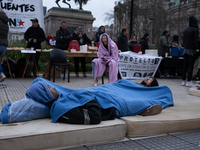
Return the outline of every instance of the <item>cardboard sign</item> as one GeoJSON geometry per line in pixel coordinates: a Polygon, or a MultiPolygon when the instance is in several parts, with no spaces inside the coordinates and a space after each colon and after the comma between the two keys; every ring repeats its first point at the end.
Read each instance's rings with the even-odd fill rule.
{"type": "Polygon", "coordinates": [[[43,5],[43,1],[41,0],[0,0],[0,8],[2,8],[7,15],[9,19],[9,32],[14,33],[24,33],[28,28],[32,26],[32,21],[31,23],[30,19],[36,18],[40,21],[39,22],[40,27],[44,29],[44,22],[43,5]]]}
{"type": "Polygon", "coordinates": [[[119,71],[122,78],[123,79],[143,79],[149,77],[154,76],[161,62],[162,58],[163,57],[159,57],[144,55],[140,55],[136,53],[132,52],[122,52],[124,53],[119,53],[119,71]]]}

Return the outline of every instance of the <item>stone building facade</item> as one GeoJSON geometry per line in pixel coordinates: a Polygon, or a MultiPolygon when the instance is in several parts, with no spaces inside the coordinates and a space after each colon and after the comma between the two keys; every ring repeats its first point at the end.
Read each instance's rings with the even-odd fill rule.
{"type": "Polygon", "coordinates": [[[92,26],[93,22],[95,19],[90,11],[86,11],[74,9],[62,8],[53,7],[47,12],[44,19],[45,21],[45,27],[46,35],[49,36],[54,36],[56,35],[56,31],[60,28],[60,26],[63,21],[67,23],[68,30],[73,34],[77,27],[80,26],[82,27],[84,31],[88,36],[90,38],[92,38],[93,34],[93,30],[92,26]]]}
{"type": "Polygon", "coordinates": [[[185,5],[181,5],[168,9],[167,12],[168,14],[167,19],[168,19],[170,23],[167,28],[171,33],[173,35],[177,34],[181,37],[184,30],[185,29],[189,26],[189,17],[193,15],[194,16],[199,20],[200,20],[200,1],[194,1],[192,2],[183,4],[185,5]]]}

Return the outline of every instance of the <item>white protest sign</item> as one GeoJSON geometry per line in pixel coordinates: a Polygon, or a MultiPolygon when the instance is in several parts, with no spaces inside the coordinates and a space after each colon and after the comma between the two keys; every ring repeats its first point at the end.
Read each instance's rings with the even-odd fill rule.
{"type": "Polygon", "coordinates": [[[43,5],[43,1],[41,0],[0,0],[0,8],[2,8],[7,15],[9,19],[9,32],[14,33],[24,33],[31,25],[32,27],[32,21],[31,23],[30,19],[37,18],[39,21],[40,27],[44,29],[44,20],[43,5]]]}
{"type": "Polygon", "coordinates": [[[140,55],[136,53],[130,52],[122,52],[124,53],[119,53],[119,71],[122,78],[123,79],[143,79],[152,76],[154,76],[161,62],[162,58],[163,57],[159,57],[144,55],[140,55]]]}

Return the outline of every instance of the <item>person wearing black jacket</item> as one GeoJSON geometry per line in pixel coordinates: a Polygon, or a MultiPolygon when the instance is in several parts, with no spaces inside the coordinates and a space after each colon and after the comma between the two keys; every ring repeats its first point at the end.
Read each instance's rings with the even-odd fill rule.
{"type": "Polygon", "coordinates": [[[98,30],[99,31],[95,33],[94,38],[95,45],[96,45],[100,42],[100,38],[101,34],[105,33],[105,27],[104,26],[100,26],[98,30]]]}
{"type": "MultiPolygon", "coordinates": [[[[3,56],[3,55],[6,51],[7,50],[8,42],[7,37],[9,29],[8,24],[8,17],[4,11],[2,10],[4,9],[0,9],[0,57],[3,56]]],[[[3,72],[3,70],[0,62],[0,82],[3,82],[4,81],[6,77],[3,72]]]]}
{"type": "MultiPolygon", "coordinates": [[[[79,42],[79,46],[83,45],[87,44],[85,43],[91,44],[91,41],[83,30],[82,27],[78,27],[77,30],[78,31],[75,31],[72,37],[72,40],[77,40],[79,42]]],[[[77,77],[79,77],[79,59],[81,60],[81,64],[84,78],[85,77],[87,77],[86,74],[86,68],[85,57],[74,57],[75,67],[76,78],[77,77]]]]}
{"type": "Polygon", "coordinates": [[[194,66],[196,50],[199,49],[199,42],[198,40],[199,36],[198,25],[198,21],[194,16],[190,16],[192,17],[189,17],[189,26],[188,28],[184,30],[183,35],[183,42],[185,47],[184,56],[184,62],[182,76],[183,81],[182,82],[182,86],[186,86],[189,87],[193,86],[192,79],[192,75],[194,66]],[[186,74],[188,68],[188,79],[186,83],[186,74]]]}
{"type": "Polygon", "coordinates": [[[68,50],[69,45],[69,41],[71,41],[71,35],[69,31],[67,30],[67,26],[66,22],[62,22],[60,28],[56,33],[56,47],[63,50],[68,50]]]}
{"type": "Polygon", "coordinates": [[[147,32],[146,35],[145,33],[143,37],[142,37],[140,42],[141,46],[142,53],[145,54],[145,50],[148,50],[149,48],[148,42],[149,38],[149,34],[147,32]]]}
{"type": "Polygon", "coordinates": [[[117,45],[119,50],[121,50],[123,52],[128,51],[128,36],[127,38],[128,32],[128,28],[122,28],[122,32],[118,37],[118,44],[117,45]]]}
{"type": "MultiPolygon", "coordinates": [[[[34,50],[39,49],[41,49],[41,43],[46,40],[45,34],[43,30],[39,25],[38,23],[38,19],[36,18],[32,19],[31,18],[32,24],[32,26],[28,28],[29,29],[25,32],[24,37],[25,40],[28,41],[27,48],[31,48],[34,47],[34,50]]],[[[35,57],[37,67],[38,65],[39,58],[40,56],[40,52],[36,52],[35,57]]],[[[35,69],[35,67],[34,65],[32,72],[33,70],[33,74],[36,78],[37,77],[35,69]]]]}
{"type": "Polygon", "coordinates": [[[135,35],[133,35],[129,41],[128,43],[129,51],[133,51],[133,46],[136,44],[138,44],[137,40],[137,36],[135,35]]]}

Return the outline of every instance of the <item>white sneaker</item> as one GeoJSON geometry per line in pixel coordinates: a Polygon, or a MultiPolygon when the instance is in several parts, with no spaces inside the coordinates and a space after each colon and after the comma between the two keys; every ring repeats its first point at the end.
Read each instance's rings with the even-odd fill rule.
{"type": "Polygon", "coordinates": [[[188,81],[186,84],[186,87],[192,87],[193,85],[192,81],[188,81]]]}
{"type": "Polygon", "coordinates": [[[98,86],[98,80],[96,79],[94,79],[94,87],[98,86]]]}
{"type": "Polygon", "coordinates": [[[181,85],[184,86],[186,85],[186,80],[183,80],[181,85]]]}
{"type": "Polygon", "coordinates": [[[0,82],[3,82],[6,78],[6,76],[2,73],[1,72],[0,78],[0,82]]]}

